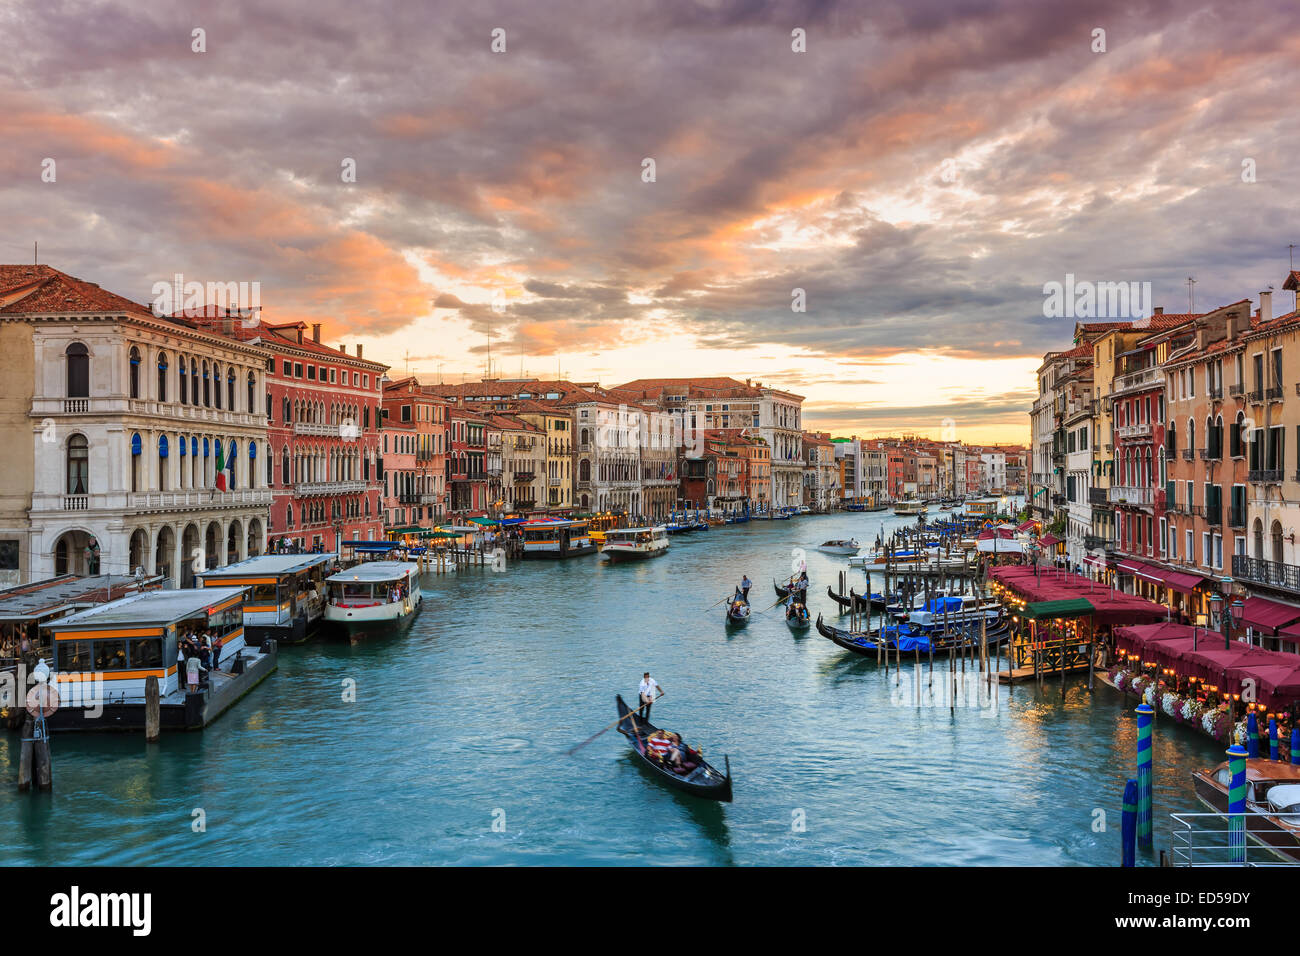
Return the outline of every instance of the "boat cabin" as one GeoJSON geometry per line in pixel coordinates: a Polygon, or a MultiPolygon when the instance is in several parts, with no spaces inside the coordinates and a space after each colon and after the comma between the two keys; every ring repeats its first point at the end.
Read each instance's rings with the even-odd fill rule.
{"type": "Polygon", "coordinates": [[[322,618],[325,599],[325,579],[339,562],[335,553],[311,553],[307,554],[266,554],[197,574],[196,578],[199,588],[239,586],[250,588],[250,595],[243,608],[247,642],[259,647],[266,638],[291,643],[305,640],[308,632],[322,618]]]}
{"type": "Polygon", "coordinates": [[[367,561],[326,578],[328,589],[328,603],[330,607],[349,609],[365,608],[401,602],[411,594],[413,589],[418,591],[418,565],[410,561],[367,561]]]}
{"type": "Polygon", "coordinates": [[[177,590],[156,590],[135,594],[69,615],[47,626],[55,645],[53,665],[64,706],[93,706],[95,700],[144,700],[146,678],[156,675],[163,698],[178,689],[177,659],[179,642],[187,637],[208,634],[222,640],[221,660],[228,660],[244,647],[243,609],[247,588],[233,586],[177,590]],[[105,682],[90,700],[85,684],[105,682]]]}
{"type": "Polygon", "coordinates": [[[589,523],[585,520],[571,520],[557,519],[528,521],[518,526],[523,540],[523,557],[528,558],[550,557],[555,558],[594,553],[595,545],[590,536],[589,523]]]}

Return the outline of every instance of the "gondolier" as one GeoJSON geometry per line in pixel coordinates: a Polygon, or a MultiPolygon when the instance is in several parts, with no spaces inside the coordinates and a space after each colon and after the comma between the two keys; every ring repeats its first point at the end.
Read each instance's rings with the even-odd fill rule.
{"type": "Polygon", "coordinates": [[[650,672],[646,671],[639,686],[639,698],[641,706],[638,710],[638,716],[649,721],[652,704],[660,697],[664,695],[664,691],[658,683],[651,677],[650,672]]]}
{"type": "Polygon", "coordinates": [[[740,588],[743,599],[747,602],[750,589],[752,587],[752,583],[747,575],[743,575],[740,588]]]}

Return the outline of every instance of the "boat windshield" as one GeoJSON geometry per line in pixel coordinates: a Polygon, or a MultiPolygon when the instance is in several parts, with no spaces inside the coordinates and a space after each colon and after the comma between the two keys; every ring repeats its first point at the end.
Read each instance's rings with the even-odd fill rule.
{"type": "Polygon", "coordinates": [[[368,582],[333,582],[330,591],[332,601],[336,603],[349,603],[359,601],[369,601],[373,599],[372,585],[368,582]]]}

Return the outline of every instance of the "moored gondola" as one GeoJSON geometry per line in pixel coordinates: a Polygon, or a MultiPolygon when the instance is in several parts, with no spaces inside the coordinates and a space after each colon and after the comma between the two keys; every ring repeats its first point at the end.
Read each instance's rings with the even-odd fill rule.
{"type": "MultiPolygon", "coordinates": [[[[974,646],[978,648],[981,636],[977,627],[954,631],[945,636],[940,632],[924,632],[908,628],[901,630],[896,626],[886,627],[882,638],[880,629],[867,632],[854,632],[825,623],[820,614],[816,622],[818,633],[844,649],[863,655],[876,656],[878,643],[888,651],[942,656],[974,646]]],[[[988,626],[985,630],[985,641],[989,648],[996,648],[1011,638],[1010,625],[1000,621],[996,626],[988,626]]]]}
{"type": "Polygon", "coordinates": [[[884,609],[884,600],[880,601],[878,607],[876,602],[863,595],[858,595],[850,588],[850,597],[845,597],[835,592],[832,587],[827,586],[827,595],[845,610],[872,611],[884,609]]]}
{"type": "Polygon", "coordinates": [[[616,703],[620,719],[618,727],[645,766],[669,785],[691,795],[723,802],[732,802],[732,781],[728,758],[724,757],[726,772],[722,773],[708,763],[698,751],[687,748],[688,757],[680,772],[667,766],[649,752],[648,739],[660,730],[630,710],[620,695],[616,695],[616,703]]]}

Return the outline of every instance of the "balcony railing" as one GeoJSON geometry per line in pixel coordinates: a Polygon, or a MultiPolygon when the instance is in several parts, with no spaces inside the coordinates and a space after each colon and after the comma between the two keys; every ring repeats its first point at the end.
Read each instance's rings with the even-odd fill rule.
{"type": "Polygon", "coordinates": [[[1244,386],[1242,383],[1239,383],[1228,386],[1228,394],[1231,396],[1242,396],[1244,392],[1244,386]]]}
{"type": "Polygon", "coordinates": [[[1148,506],[1152,504],[1153,496],[1153,489],[1148,487],[1115,486],[1108,489],[1109,501],[1113,503],[1123,503],[1133,505],[1141,505],[1148,506]]]}
{"type": "Polygon", "coordinates": [[[210,489],[167,492],[131,493],[128,498],[128,506],[135,511],[170,511],[195,508],[217,508],[235,505],[270,505],[273,493],[270,488],[238,488],[214,492],[210,489]]]}
{"type": "Polygon", "coordinates": [[[1114,431],[1116,436],[1120,438],[1142,437],[1151,435],[1152,431],[1152,426],[1149,422],[1145,423],[1131,424],[1119,426],[1115,426],[1114,431]]]}
{"type": "Polygon", "coordinates": [[[1273,469],[1252,469],[1248,471],[1247,480],[1252,483],[1269,483],[1276,484],[1281,482],[1282,478],[1282,474],[1281,470],[1273,469]]]}
{"type": "Polygon", "coordinates": [[[1262,389],[1254,389],[1249,392],[1248,397],[1248,401],[1251,403],[1263,403],[1264,393],[1262,389]]]}
{"type": "Polygon", "coordinates": [[[1205,516],[1208,525],[1213,526],[1221,526],[1223,522],[1223,508],[1218,508],[1208,507],[1205,516]]]}
{"type": "Polygon", "coordinates": [[[1267,389],[1266,396],[1269,401],[1281,401],[1283,396],[1283,389],[1281,385],[1275,385],[1267,389]]]}
{"type": "Polygon", "coordinates": [[[296,496],[317,496],[360,493],[367,490],[367,482],[358,480],[354,481],[299,482],[295,484],[294,488],[296,496]]]}
{"type": "Polygon", "coordinates": [[[1254,583],[1300,592],[1300,566],[1290,565],[1242,555],[1232,555],[1232,573],[1234,578],[1254,583]]]}
{"type": "Polygon", "coordinates": [[[534,480],[535,476],[535,471],[517,471],[513,473],[513,481],[518,482],[530,482],[534,480]]]}
{"type": "Polygon", "coordinates": [[[1191,516],[1204,517],[1205,515],[1205,509],[1203,505],[1197,504],[1188,504],[1183,506],[1183,512],[1191,516]]]}
{"type": "Polygon", "coordinates": [[[295,435],[301,435],[331,437],[340,437],[342,426],[338,424],[307,422],[293,422],[293,431],[295,435]]]}
{"type": "Polygon", "coordinates": [[[1194,460],[1195,454],[1194,449],[1187,448],[1182,450],[1182,456],[1183,460],[1190,461],[1194,460]]]}
{"type": "Polygon", "coordinates": [[[1210,386],[1208,390],[1208,394],[1211,399],[1215,401],[1220,401],[1223,397],[1223,389],[1222,385],[1217,385],[1213,386],[1210,386]]]}
{"type": "Polygon", "coordinates": [[[1134,388],[1153,383],[1155,380],[1158,369],[1154,368],[1146,368],[1116,376],[1112,385],[1112,392],[1123,392],[1134,388]]]}
{"type": "Polygon", "coordinates": [[[1089,504],[1096,506],[1107,506],[1110,502],[1107,488],[1090,487],[1088,495],[1089,504]]]}
{"type": "Polygon", "coordinates": [[[1112,550],[1115,545],[1114,541],[1108,537],[1089,534],[1084,536],[1083,541],[1085,549],[1090,550],[1112,550]]]}

